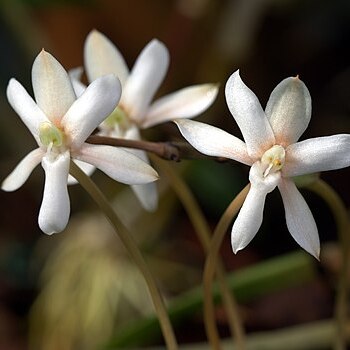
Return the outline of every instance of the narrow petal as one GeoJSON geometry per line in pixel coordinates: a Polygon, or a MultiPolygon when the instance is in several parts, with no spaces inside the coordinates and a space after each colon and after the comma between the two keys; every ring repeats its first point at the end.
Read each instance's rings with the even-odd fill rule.
{"type": "Polygon", "coordinates": [[[350,134],[339,134],[337,135],[309,139],[289,146],[286,150],[286,159],[285,164],[282,170],[284,177],[289,177],[324,171],[338,169],[350,166],[350,134]]]}
{"type": "Polygon", "coordinates": [[[227,82],[225,90],[226,100],[230,111],[237,123],[242,133],[244,139],[247,146],[248,152],[251,157],[256,159],[261,157],[264,152],[272,146],[275,142],[274,134],[262,108],[259,101],[254,93],[244,84],[239,75],[239,71],[238,70],[231,75],[227,82]]]}
{"type": "Polygon", "coordinates": [[[32,98],[18,81],[12,78],[9,82],[7,89],[7,96],[8,100],[12,107],[20,117],[32,134],[36,140],[38,144],[40,144],[39,135],[38,133],[40,124],[44,122],[48,122],[48,119],[32,98]]]}
{"type": "Polygon", "coordinates": [[[33,64],[32,71],[32,82],[35,99],[38,105],[50,120],[55,123],[58,124],[75,100],[76,98],[71,82],[67,73],[60,63],[50,54],[43,50],[36,58],[33,64]]]}
{"type": "Polygon", "coordinates": [[[235,160],[245,164],[250,165],[253,163],[252,159],[248,156],[247,148],[244,142],[232,135],[216,127],[203,123],[195,121],[183,119],[177,119],[175,122],[184,138],[197,150],[202,153],[210,156],[223,157],[235,160]]]}
{"type": "Polygon", "coordinates": [[[214,101],[218,92],[218,84],[203,84],[185,88],[163,97],[155,101],[150,107],[146,114],[145,119],[142,123],[142,127],[146,128],[168,121],[179,118],[191,118],[197,116],[208,108],[214,101]]]}
{"type": "Polygon", "coordinates": [[[117,181],[127,184],[142,184],[152,182],[158,179],[158,174],[152,167],[134,155],[122,149],[110,146],[98,145],[83,144],[79,152],[75,156],[74,158],[91,164],[98,168],[112,178],[117,181]]]}
{"type": "Polygon", "coordinates": [[[51,234],[60,232],[64,230],[68,222],[70,213],[70,203],[67,186],[67,182],[70,160],[69,152],[62,153],[54,160],[50,159],[50,155],[44,157],[42,161],[42,165],[45,171],[45,184],[42,203],[39,214],[39,220],[38,218],[39,225],[42,231],[47,234],[51,234]]]}
{"type": "MultiPolygon", "coordinates": [[[[133,191],[139,200],[141,204],[144,209],[150,212],[156,211],[158,204],[158,191],[156,182],[150,182],[152,183],[137,185],[130,185],[133,191]]],[[[131,126],[124,134],[124,138],[134,140],[141,140],[139,129],[135,126],[131,126]]],[[[150,164],[150,162],[146,152],[145,151],[129,148],[125,148],[125,152],[126,151],[133,154],[145,162],[145,163],[150,164]]],[[[118,135],[114,135],[112,133],[111,137],[121,137],[118,135]]]]}
{"type": "Polygon", "coordinates": [[[101,122],[112,112],[118,103],[121,92],[121,88],[119,80],[113,75],[107,75],[92,82],[81,96],[75,101],[62,120],[62,124],[65,128],[65,132],[69,135],[71,139],[72,147],[78,148],[101,122]]]}
{"type": "Polygon", "coordinates": [[[312,214],[306,202],[298,190],[294,182],[288,179],[284,179],[279,183],[279,187],[284,205],[287,225],[289,231],[296,242],[304,249],[311,254],[317,259],[319,259],[320,245],[317,227],[312,214]]]}
{"type": "MultiPolygon", "coordinates": [[[[79,166],[84,173],[89,176],[95,171],[95,167],[92,165],[88,163],[83,162],[78,160],[73,160],[75,164],[79,166]]],[[[69,174],[68,179],[68,185],[74,185],[78,183],[78,182],[73,176],[69,174]]]]}
{"type": "Polygon", "coordinates": [[[266,114],[273,129],[277,144],[284,146],[284,147],[296,142],[306,129],[309,123],[311,116],[311,96],[305,84],[297,77],[289,77],[278,84],[271,94],[266,107],[266,114]]]}
{"type": "Polygon", "coordinates": [[[147,109],[157,90],[163,80],[168,68],[169,62],[169,54],[167,49],[160,41],[153,39],[142,51],[137,59],[123,90],[121,104],[131,118],[136,120],[141,121],[145,114],[147,109]]]}
{"type": "Polygon", "coordinates": [[[141,204],[144,209],[149,212],[155,212],[158,206],[158,192],[157,185],[156,181],[151,183],[139,185],[132,185],[131,187],[141,204]]]}
{"type": "Polygon", "coordinates": [[[117,76],[123,87],[129,75],[129,70],[122,55],[114,44],[103,34],[96,30],[92,30],[87,37],[84,46],[84,59],[86,71],[89,81],[91,82],[100,77],[112,73],[117,76]]]}
{"type": "Polygon", "coordinates": [[[233,252],[236,253],[247,246],[257,233],[261,225],[263,218],[263,213],[266,195],[272,191],[277,185],[280,180],[280,173],[275,173],[271,174],[266,177],[263,176],[263,169],[261,166],[260,162],[255,162],[251,168],[249,177],[251,183],[251,187],[240,211],[234,223],[231,234],[231,241],[233,252]]]}
{"type": "Polygon", "coordinates": [[[83,68],[81,67],[76,67],[78,68],[70,69],[68,73],[74,90],[76,97],[80,97],[85,90],[86,89],[86,85],[81,82],[81,77],[83,72],[83,68]]]}
{"type": "Polygon", "coordinates": [[[2,183],[1,188],[2,190],[10,192],[10,191],[14,191],[21,187],[26,181],[34,169],[41,161],[45,153],[41,148],[37,148],[25,156],[15,168],[6,178],[2,183]]]}

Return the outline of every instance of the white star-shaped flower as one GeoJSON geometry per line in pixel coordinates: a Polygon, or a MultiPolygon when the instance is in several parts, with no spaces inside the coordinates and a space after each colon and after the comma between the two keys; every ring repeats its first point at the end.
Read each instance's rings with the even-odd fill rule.
{"type": "MultiPolygon", "coordinates": [[[[118,106],[111,115],[100,127],[100,135],[137,140],[140,139],[140,130],[177,118],[190,118],[199,114],[208,108],[216,98],[219,87],[215,84],[205,84],[188,87],[158,99],[152,103],[153,98],[167,71],[169,63],[169,54],[167,48],[159,40],[153,40],[142,50],[130,72],[121,53],[109,39],[94,29],[88,36],[85,43],[84,54],[86,72],[90,83],[102,75],[113,73],[120,79],[122,86],[122,95],[118,106]]],[[[158,194],[155,182],[144,185],[133,185],[132,188],[146,210],[153,211],[157,208],[158,194]]],[[[73,71],[73,83],[78,93],[84,90],[77,79],[79,71],[73,71]]],[[[145,161],[149,162],[146,152],[139,150],[129,150],[145,161]]]]}
{"type": "Polygon", "coordinates": [[[245,85],[236,70],[227,81],[225,92],[228,106],[242,133],[245,142],[222,130],[206,124],[189,120],[177,120],[176,122],[182,134],[194,148],[207,155],[229,158],[251,166],[249,177],[251,187],[243,205],[233,225],[231,236],[232,248],[235,253],[245,247],[253,238],[261,226],[266,195],[278,186],[284,204],[287,227],[295,240],[300,246],[313,255],[318,259],[320,248],[317,227],[309,207],[293,182],[292,177],[300,175],[346,167],[350,165],[350,135],[346,134],[315,138],[297,142],[307,127],[311,117],[311,99],[308,89],[298,77],[290,77],[278,84],[271,94],[264,112],[255,94],[245,85]]]}
{"type": "Polygon", "coordinates": [[[39,147],[29,153],[3,182],[1,188],[6,191],[13,191],[22,186],[36,166],[41,162],[45,172],[45,184],[42,203],[38,219],[41,230],[48,234],[59,232],[65,228],[68,222],[70,211],[70,204],[67,187],[70,159],[74,159],[79,164],[88,164],[93,167],[97,167],[115,180],[128,184],[141,184],[157,180],[157,174],[154,169],[134,155],[123,150],[111,146],[91,145],[84,142],[93,131],[115,108],[120,98],[121,88],[118,79],[112,74],[101,77],[89,85],[81,96],[77,99],[71,83],[67,73],[57,60],[51,55],[43,50],[35,59],[32,69],[32,82],[36,103],[20,83],[12,78],[8,84],[7,95],[9,102],[33,135],[39,147]]]}

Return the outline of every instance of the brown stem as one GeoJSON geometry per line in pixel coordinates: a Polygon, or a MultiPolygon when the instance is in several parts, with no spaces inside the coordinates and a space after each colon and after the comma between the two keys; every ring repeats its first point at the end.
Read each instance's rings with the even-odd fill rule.
{"type": "MultiPolygon", "coordinates": [[[[85,141],[91,144],[96,144],[109,145],[119,147],[138,149],[150,152],[166,160],[176,161],[180,161],[182,159],[207,159],[208,157],[204,155],[197,151],[191,146],[187,143],[183,142],[152,142],[141,140],[134,140],[118,138],[114,138],[103,136],[96,135],[92,135],[85,141]]],[[[220,162],[227,161],[227,159],[218,157],[209,157],[210,158],[215,159],[220,162]]]]}

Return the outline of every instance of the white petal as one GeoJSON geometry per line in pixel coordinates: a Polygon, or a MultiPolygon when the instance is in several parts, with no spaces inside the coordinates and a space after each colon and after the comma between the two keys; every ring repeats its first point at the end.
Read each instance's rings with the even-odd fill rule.
{"type": "MultiPolygon", "coordinates": [[[[88,163],[83,162],[78,160],[73,160],[75,164],[81,168],[81,169],[87,176],[91,176],[94,171],[95,171],[95,167],[92,165],[88,163]]],[[[78,183],[78,182],[73,176],[69,174],[68,179],[68,185],[74,185],[78,183]]]]}
{"type": "MultiPolygon", "coordinates": [[[[150,182],[152,183],[137,185],[132,185],[131,187],[133,191],[139,200],[141,204],[144,209],[150,212],[155,212],[158,206],[158,191],[156,182],[150,182]]],[[[146,152],[141,150],[131,149],[127,149],[127,151],[133,154],[148,164],[150,164],[150,162],[146,152]]],[[[137,140],[141,138],[140,137],[135,137],[131,139],[137,140]]]]}
{"type": "Polygon", "coordinates": [[[113,73],[117,76],[123,87],[129,75],[129,70],[122,55],[113,43],[104,35],[96,30],[92,30],[89,34],[86,39],[84,47],[84,59],[86,71],[89,81],[91,82],[101,76],[113,73]]]}
{"type": "Polygon", "coordinates": [[[319,259],[320,245],[317,227],[312,214],[306,202],[296,187],[293,181],[284,178],[279,185],[279,189],[281,193],[284,205],[287,225],[289,231],[297,243],[304,249],[318,259],[319,259]]]}
{"type": "Polygon", "coordinates": [[[301,175],[323,171],[339,169],[350,166],[350,134],[339,134],[337,135],[309,139],[289,146],[286,150],[286,159],[284,167],[282,168],[283,176],[288,177],[301,175]]]}
{"type": "Polygon", "coordinates": [[[83,144],[83,145],[77,154],[75,154],[75,158],[77,159],[91,164],[98,168],[115,180],[127,184],[142,184],[152,182],[158,179],[158,173],[149,165],[134,155],[122,149],[110,146],[83,144]]]}
{"type": "Polygon", "coordinates": [[[309,123],[311,116],[311,96],[305,84],[297,77],[289,77],[278,84],[272,92],[266,107],[266,114],[269,119],[271,125],[276,139],[276,143],[282,145],[284,147],[296,142],[306,129],[309,123]]]}
{"type": "Polygon", "coordinates": [[[150,103],[153,98],[156,91],[163,80],[168,68],[169,62],[169,54],[167,49],[160,41],[153,39],[142,51],[137,59],[129,77],[123,89],[121,104],[131,118],[135,120],[141,121],[148,108],[150,103]]]}
{"type": "Polygon", "coordinates": [[[1,189],[5,191],[14,191],[21,187],[26,181],[34,169],[40,162],[45,153],[41,148],[37,148],[25,156],[15,168],[7,177],[2,183],[1,189]]]}
{"type": "Polygon", "coordinates": [[[216,127],[203,123],[195,121],[183,119],[177,119],[175,122],[184,138],[197,150],[202,153],[210,156],[223,157],[235,160],[245,164],[250,165],[253,163],[247,152],[246,146],[244,142],[232,135],[216,127]]]}
{"type": "Polygon", "coordinates": [[[121,92],[121,88],[119,80],[113,75],[108,75],[97,79],[90,84],[82,95],[75,101],[62,120],[62,125],[64,126],[66,134],[70,135],[72,146],[78,148],[94,130],[115,108],[119,100],[121,92]]]}
{"type": "Polygon", "coordinates": [[[40,124],[49,120],[31,97],[20,83],[16,80],[12,78],[9,82],[7,89],[7,96],[8,100],[12,107],[20,117],[32,134],[36,140],[38,144],[40,144],[39,135],[38,133],[40,124]]]}
{"type": "Polygon", "coordinates": [[[50,54],[43,50],[36,58],[33,64],[32,71],[32,82],[35,99],[38,105],[50,120],[55,123],[59,123],[61,119],[65,114],[76,98],[71,82],[67,73],[60,63],[50,54]]]}
{"type": "MultiPolygon", "coordinates": [[[[154,212],[157,208],[158,204],[158,192],[156,183],[152,182],[152,183],[137,185],[130,185],[133,191],[139,200],[141,204],[144,209],[150,212],[154,212]]],[[[140,140],[140,134],[138,128],[134,125],[126,130],[121,131],[120,129],[115,127],[112,131],[106,132],[102,131],[99,134],[117,138],[122,138],[134,140],[140,140]]],[[[142,160],[149,164],[149,160],[147,155],[145,151],[129,148],[121,148],[129,153],[133,154],[142,160]]]]}
{"type": "Polygon", "coordinates": [[[256,159],[260,158],[265,151],[274,145],[275,141],[274,135],[272,129],[256,95],[244,84],[239,75],[239,71],[238,70],[231,75],[226,84],[225,90],[226,100],[230,111],[237,123],[242,133],[244,139],[247,146],[248,152],[251,157],[256,159]]]}
{"type": "Polygon", "coordinates": [[[149,212],[155,212],[158,206],[158,192],[157,185],[156,181],[151,183],[140,185],[132,185],[131,187],[141,204],[144,209],[149,212]]]}
{"type": "Polygon", "coordinates": [[[263,212],[266,195],[272,191],[277,185],[280,180],[280,173],[271,174],[266,177],[263,177],[263,170],[259,162],[255,162],[251,168],[250,172],[250,176],[251,187],[240,211],[234,223],[231,234],[231,243],[234,254],[235,253],[244,248],[245,248],[254,237],[260,228],[263,218],[263,212]]]}
{"type": "Polygon", "coordinates": [[[63,231],[68,223],[70,211],[70,204],[67,186],[67,182],[70,160],[69,152],[65,152],[65,153],[58,155],[55,160],[50,159],[50,155],[44,157],[42,161],[42,165],[45,171],[45,184],[42,203],[39,214],[38,222],[41,229],[44,233],[49,234],[57,233],[63,231]]]}
{"type": "Polygon", "coordinates": [[[146,128],[171,120],[179,118],[191,118],[197,116],[208,108],[214,101],[218,92],[218,84],[203,84],[185,88],[163,97],[155,101],[150,107],[146,114],[145,119],[142,123],[142,127],[146,128]]]}
{"type": "Polygon", "coordinates": [[[71,69],[68,73],[74,90],[76,97],[80,97],[85,90],[86,88],[85,83],[84,85],[81,81],[81,77],[83,72],[83,68],[81,67],[76,67],[78,68],[71,69]]]}

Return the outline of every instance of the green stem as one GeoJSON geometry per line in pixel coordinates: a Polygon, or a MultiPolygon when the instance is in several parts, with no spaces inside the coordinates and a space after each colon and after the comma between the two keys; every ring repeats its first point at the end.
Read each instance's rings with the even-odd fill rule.
{"type": "MultiPolygon", "coordinates": [[[[194,227],[199,240],[203,246],[204,250],[208,253],[210,249],[211,237],[211,231],[207,222],[195,198],[187,185],[183,180],[173,169],[168,163],[152,156],[151,159],[166,176],[169,180],[170,184],[177,195],[194,227]]],[[[243,349],[245,348],[245,333],[239,313],[237,303],[227,284],[224,267],[220,258],[218,261],[217,276],[229,322],[231,333],[234,338],[238,348],[243,349]]]]}
{"type": "Polygon", "coordinates": [[[148,287],[163,334],[165,341],[168,350],[177,350],[178,346],[171,323],[164,304],[162,297],[154,279],[146,264],[140,251],[131,234],[121,221],[112,208],[104,195],[92,180],[71,160],[70,168],[70,172],[90,195],[107,217],[130,255],[140,270],[145,280],[148,287]]]}
{"type": "MultiPolygon", "coordinates": [[[[280,290],[284,290],[292,286],[301,285],[315,279],[317,272],[315,262],[312,256],[301,250],[300,250],[281,256],[275,257],[241,269],[227,275],[227,282],[230,289],[240,303],[249,302],[270,294],[280,290]]],[[[115,337],[106,345],[105,349],[115,349],[121,347],[139,347],[143,344],[153,339],[157,340],[160,335],[159,324],[155,315],[151,315],[146,318],[135,320],[119,328],[115,337]]],[[[203,307],[203,290],[202,286],[198,286],[186,292],[171,300],[168,306],[168,314],[174,324],[185,324],[186,320],[199,312],[203,307]]],[[[214,282],[213,293],[214,302],[221,302],[220,298],[221,294],[218,285],[214,282]]]]}
{"type": "Polygon", "coordinates": [[[334,350],[346,350],[346,330],[345,328],[347,320],[347,278],[350,272],[350,267],[349,250],[350,246],[349,227],[349,220],[346,208],[342,200],[335,190],[324,181],[319,179],[306,187],[311,190],[325,200],[331,210],[336,222],[340,243],[342,254],[342,266],[339,277],[336,300],[335,311],[335,315],[337,327],[337,331],[334,340],[334,350]]]}
{"type": "Polygon", "coordinates": [[[204,294],[204,318],[208,339],[213,349],[217,350],[221,349],[220,338],[216,327],[213,301],[212,296],[212,287],[215,270],[220,248],[222,241],[233,218],[237,214],[245,199],[251,186],[248,184],[236,197],[230,204],[222,216],[215,230],[210,246],[209,252],[206,259],[203,276],[204,294]]]}

